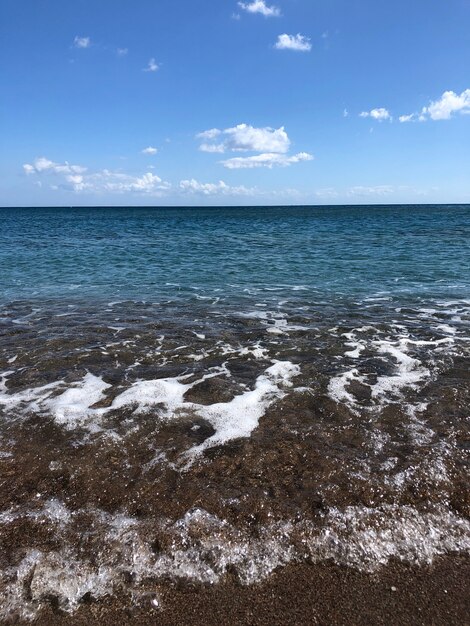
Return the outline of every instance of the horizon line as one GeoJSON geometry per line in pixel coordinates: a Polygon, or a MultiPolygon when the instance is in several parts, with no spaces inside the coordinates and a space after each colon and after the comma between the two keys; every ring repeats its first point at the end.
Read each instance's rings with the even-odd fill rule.
{"type": "Polygon", "coordinates": [[[114,208],[151,209],[215,209],[219,208],[230,209],[271,208],[326,208],[349,207],[353,208],[370,207],[407,207],[444,206],[448,207],[455,206],[470,206],[470,200],[467,202],[453,202],[447,203],[443,202],[435,203],[367,203],[341,204],[275,204],[263,205],[259,204],[255,205],[151,205],[122,205],[118,204],[112,205],[51,205],[47,204],[43,205],[0,205],[0,209],[40,209],[44,208],[55,209],[110,209],[114,208]]]}

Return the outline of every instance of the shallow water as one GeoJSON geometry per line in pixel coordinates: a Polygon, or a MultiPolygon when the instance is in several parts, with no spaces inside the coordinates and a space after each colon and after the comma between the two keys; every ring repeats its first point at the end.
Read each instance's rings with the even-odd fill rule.
{"type": "Polygon", "coordinates": [[[46,601],[68,611],[110,593],[143,594],[154,581],[175,578],[215,583],[233,575],[243,584],[252,584],[288,562],[327,560],[371,572],[393,559],[425,564],[437,555],[470,551],[468,448],[469,444],[470,206],[411,207],[197,209],[0,209],[0,466],[2,471],[0,525],[0,594],[3,617],[16,614],[32,618],[46,601]]]}

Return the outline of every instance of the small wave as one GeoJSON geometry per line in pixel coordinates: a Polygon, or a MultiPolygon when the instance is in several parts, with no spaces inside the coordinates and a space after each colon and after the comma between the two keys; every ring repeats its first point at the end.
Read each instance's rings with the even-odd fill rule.
{"type": "Polygon", "coordinates": [[[289,563],[306,561],[316,563],[330,560],[339,565],[350,567],[366,572],[373,572],[395,559],[416,565],[430,564],[436,556],[452,553],[470,553],[470,523],[440,506],[426,513],[409,506],[400,507],[391,505],[375,508],[356,506],[331,510],[316,524],[308,520],[274,520],[267,525],[258,527],[256,534],[234,526],[203,509],[193,509],[174,522],[167,520],[136,520],[123,513],[112,515],[101,510],[90,509],[71,512],[59,501],[48,501],[37,511],[9,511],[0,515],[0,525],[4,527],[25,517],[38,524],[50,523],[61,544],[52,551],[31,547],[17,563],[0,571],[0,618],[10,620],[13,616],[34,620],[45,601],[55,598],[61,610],[74,612],[87,594],[96,600],[117,593],[138,593],[144,591],[149,582],[168,579],[216,584],[222,582],[230,570],[244,586],[254,584],[270,576],[274,570],[289,563]],[[79,553],[76,545],[69,542],[80,534],[80,519],[87,518],[95,536],[95,547],[90,554],[79,553]],[[127,573],[127,588],[122,586],[127,573]]]}

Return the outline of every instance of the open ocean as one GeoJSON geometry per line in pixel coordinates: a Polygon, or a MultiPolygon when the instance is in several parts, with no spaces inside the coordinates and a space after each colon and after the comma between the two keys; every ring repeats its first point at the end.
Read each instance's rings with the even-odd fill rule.
{"type": "Polygon", "coordinates": [[[158,583],[168,580],[220,584],[229,577],[241,585],[254,585],[288,564],[333,562],[363,572],[376,572],[392,561],[425,566],[438,556],[470,553],[470,205],[434,206],[206,208],[62,208],[0,209],[0,620],[34,618],[47,603],[67,612],[114,594],[159,606],[158,583]]]}

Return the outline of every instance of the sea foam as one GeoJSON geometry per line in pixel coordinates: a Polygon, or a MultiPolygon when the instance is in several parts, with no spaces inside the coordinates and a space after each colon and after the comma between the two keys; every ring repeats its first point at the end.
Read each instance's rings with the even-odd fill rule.
{"type": "Polygon", "coordinates": [[[188,451],[186,456],[194,458],[207,448],[223,444],[232,439],[249,437],[270,405],[285,396],[285,390],[292,386],[292,378],[300,374],[300,367],[287,361],[276,361],[256,379],[253,389],[236,396],[230,401],[206,405],[185,401],[185,394],[189,389],[211,377],[231,374],[225,366],[217,367],[196,380],[187,382],[191,375],[185,375],[178,377],[136,381],[133,385],[116,396],[109,407],[97,409],[93,406],[105,397],[105,392],[112,386],[90,372],[59,394],[64,385],[63,380],[40,387],[14,393],[6,391],[5,382],[11,371],[3,375],[3,389],[0,393],[0,405],[10,412],[18,412],[22,415],[33,413],[51,416],[57,424],[67,429],[84,428],[90,432],[99,432],[102,419],[113,411],[129,407],[135,417],[153,410],[158,420],[177,419],[181,414],[205,419],[212,425],[216,432],[204,442],[188,451]]]}
{"type": "Polygon", "coordinates": [[[124,514],[113,515],[97,509],[78,510],[58,517],[57,512],[66,510],[60,502],[46,502],[42,510],[32,513],[19,511],[0,516],[0,527],[13,523],[22,516],[31,517],[39,524],[47,521],[55,527],[60,546],[48,552],[31,547],[15,565],[0,571],[0,618],[7,619],[17,616],[32,620],[47,599],[56,598],[60,609],[70,612],[76,611],[84,597],[89,595],[96,600],[117,593],[143,594],[148,583],[173,579],[215,584],[223,581],[229,570],[244,585],[254,584],[270,576],[274,570],[293,562],[319,563],[329,561],[365,572],[374,572],[394,559],[416,565],[430,564],[436,556],[452,553],[468,554],[470,550],[470,523],[440,506],[426,512],[420,512],[415,507],[387,505],[377,508],[351,506],[344,509],[332,508],[317,524],[299,517],[296,521],[280,519],[259,527],[255,535],[233,525],[201,508],[192,509],[176,521],[161,519],[158,523],[158,534],[166,538],[161,550],[156,554],[151,545],[155,536],[155,520],[133,519],[124,514]],[[92,556],[80,553],[71,541],[80,531],[76,524],[83,514],[93,519],[93,528],[100,546],[92,556]],[[123,588],[123,574],[128,574],[129,583],[123,588]]]}

